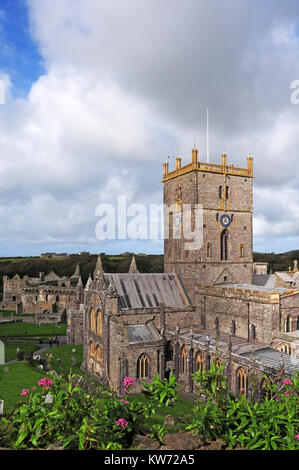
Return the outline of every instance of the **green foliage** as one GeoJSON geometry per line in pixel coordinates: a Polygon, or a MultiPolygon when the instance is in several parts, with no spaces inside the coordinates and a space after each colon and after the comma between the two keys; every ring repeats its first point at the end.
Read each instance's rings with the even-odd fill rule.
{"type": "Polygon", "coordinates": [[[155,406],[168,406],[173,402],[177,401],[178,397],[177,389],[177,380],[176,376],[172,375],[168,379],[160,380],[159,375],[160,374],[156,374],[154,381],[150,384],[145,383],[141,384],[149,391],[149,396],[155,406]]]}
{"type": "Polygon", "coordinates": [[[160,442],[162,442],[166,432],[165,428],[163,424],[153,424],[152,427],[150,435],[152,438],[156,439],[160,442]]]}
{"type": "Polygon", "coordinates": [[[220,377],[220,367],[217,371],[214,366],[208,371],[194,374],[194,379],[198,383],[201,395],[205,395],[206,399],[198,404],[194,409],[194,415],[186,429],[202,436],[207,439],[215,439],[220,438],[231,450],[236,446],[241,446],[251,450],[299,450],[298,434],[299,426],[299,404],[298,400],[299,386],[299,373],[293,378],[290,384],[275,385],[269,386],[268,392],[272,393],[272,399],[266,397],[263,401],[252,403],[242,394],[236,397],[229,393],[224,377],[220,377]]]}
{"type": "MultiPolygon", "coordinates": [[[[102,387],[97,390],[94,395],[87,394],[81,387],[82,377],[69,375],[66,381],[61,375],[53,380],[48,390],[43,386],[35,387],[23,397],[23,401],[11,415],[1,420],[0,431],[0,444],[16,449],[33,448],[46,448],[53,443],[59,443],[66,448],[84,450],[92,449],[103,450],[117,450],[129,447],[134,434],[144,428],[144,420],[148,418],[152,411],[152,405],[139,402],[134,399],[129,401],[126,396],[122,399],[109,389],[102,387]],[[48,394],[52,395],[49,403],[45,398],[48,394]]],[[[161,431],[157,434],[161,436],[161,431]]]]}

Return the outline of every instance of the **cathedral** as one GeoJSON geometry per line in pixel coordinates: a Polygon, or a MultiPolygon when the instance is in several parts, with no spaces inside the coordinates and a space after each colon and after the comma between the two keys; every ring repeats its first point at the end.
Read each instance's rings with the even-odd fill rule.
{"type": "Polygon", "coordinates": [[[175,373],[183,390],[190,392],[196,391],[192,376],[195,371],[209,368],[213,362],[225,365],[225,373],[232,392],[237,393],[242,391],[251,397],[263,396],[265,383],[293,376],[299,368],[299,273],[296,259],[288,272],[267,273],[267,264],[253,262],[253,158],[248,156],[246,167],[240,168],[227,163],[226,154],[222,155],[220,164],[198,161],[198,150],[193,148],[191,162],[183,166],[178,156],[175,169],[168,169],[168,163],[163,163],[163,201],[168,213],[164,213],[164,273],[140,273],[134,255],[128,273],[105,273],[99,255],[93,274],[83,286],[78,265],[71,278],[61,278],[53,272],[35,278],[3,277],[3,308],[16,309],[18,313],[35,313],[37,321],[44,315],[48,318],[67,316],[67,343],[72,344],[83,344],[83,369],[94,377],[108,384],[121,395],[124,377],[130,376],[135,379],[134,392],[139,392],[143,382],[151,382],[158,373],[162,380],[175,373]],[[189,212],[189,232],[185,230],[185,206],[189,212]],[[190,232],[200,241],[190,245],[190,232]]]}
{"type": "Polygon", "coordinates": [[[130,376],[135,378],[134,392],[139,392],[143,382],[152,381],[157,374],[163,379],[175,373],[183,390],[193,392],[195,387],[192,375],[197,370],[208,369],[214,361],[219,365],[225,364],[225,373],[232,392],[237,393],[241,391],[249,396],[257,397],[263,394],[265,383],[277,381],[282,377],[293,376],[299,368],[299,289],[296,263],[287,276],[277,273],[272,281],[265,265],[253,262],[252,216],[253,212],[253,158],[248,156],[246,168],[239,168],[227,163],[224,153],[220,164],[198,162],[198,150],[193,148],[191,163],[182,167],[180,158],[176,158],[176,168],[170,171],[166,162],[163,166],[163,198],[165,206],[172,208],[165,219],[167,236],[164,242],[164,273],[139,273],[134,256],[128,274],[110,274],[103,271],[100,256],[92,277],[90,277],[84,290],[84,303],[73,308],[68,315],[68,334],[71,341],[79,324],[83,323],[83,342],[84,356],[82,368],[93,376],[106,381],[121,395],[124,376],[130,376]],[[183,228],[183,205],[190,207],[193,233],[197,228],[195,209],[201,207],[201,243],[194,249],[188,251],[183,228]],[[256,378],[253,386],[252,376],[256,378]]]}

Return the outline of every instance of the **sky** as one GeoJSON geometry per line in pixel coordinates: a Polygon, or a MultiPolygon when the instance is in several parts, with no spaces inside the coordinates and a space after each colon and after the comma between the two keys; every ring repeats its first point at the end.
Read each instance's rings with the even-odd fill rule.
{"type": "Polygon", "coordinates": [[[210,161],[219,163],[223,152],[227,153],[229,163],[245,168],[248,154],[254,157],[254,250],[261,252],[283,252],[299,248],[299,131],[299,105],[291,101],[291,84],[299,78],[299,9],[297,0],[208,0],[108,0],[0,0],[0,83],[5,87],[5,103],[0,105],[0,256],[33,256],[47,251],[75,253],[81,251],[115,253],[130,251],[137,253],[163,253],[163,240],[141,239],[122,239],[98,240],[96,231],[100,204],[111,204],[116,207],[119,196],[126,197],[128,206],[135,204],[162,204],[162,164],[166,159],[173,168],[178,153],[184,164],[191,161],[191,150],[196,141],[200,161],[206,161],[206,107],[210,117],[210,161]]]}

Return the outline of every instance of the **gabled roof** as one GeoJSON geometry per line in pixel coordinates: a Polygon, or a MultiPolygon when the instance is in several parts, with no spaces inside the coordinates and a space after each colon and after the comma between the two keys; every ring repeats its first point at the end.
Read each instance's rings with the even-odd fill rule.
{"type": "Polygon", "coordinates": [[[192,305],[187,292],[180,278],[176,273],[172,274],[152,273],[136,273],[116,274],[106,273],[104,276],[108,285],[113,281],[118,295],[121,308],[147,308],[158,307],[161,302],[167,307],[180,307],[192,305]]]}
{"type": "Polygon", "coordinates": [[[50,273],[46,275],[44,279],[46,280],[44,281],[51,281],[60,280],[61,278],[53,271],[50,272],[50,273]]]}
{"type": "Polygon", "coordinates": [[[157,341],[161,339],[161,337],[153,326],[148,324],[149,325],[134,325],[126,326],[126,327],[128,334],[129,342],[131,343],[148,342],[157,341]]]}

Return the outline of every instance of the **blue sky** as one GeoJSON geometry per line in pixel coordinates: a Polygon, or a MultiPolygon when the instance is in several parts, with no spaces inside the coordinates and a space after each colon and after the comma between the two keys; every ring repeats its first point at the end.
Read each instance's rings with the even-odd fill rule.
{"type": "Polygon", "coordinates": [[[1,46],[0,53],[0,70],[9,74],[13,87],[11,91],[14,97],[23,97],[27,95],[32,85],[44,71],[43,61],[38,51],[38,46],[33,40],[30,34],[27,2],[23,0],[1,0],[0,7],[0,42],[1,46]]]}
{"type": "MultiPolygon", "coordinates": [[[[290,103],[290,84],[299,77],[298,0],[187,0],[108,0],[0,0],[0,78],[12,84],[6,105],[0,107],[0,255],[35,255],[47,251],[75,252],[82,251],[116,253],[126,251],[157,253],[164,251],[162,242],[125,240],[101,241],[95,237],[96,207],[102,202],[115,204],[118,196],[126,196],[129,203],[160,204],[162,196],[162,165],[167,155],[176,156],[179,151],[183,164],[190,162],[193,143],[197,142],[200,162],[206,159],[205,111],[208,105],[210,112],[210,161],[219,164],[223,150],[228,154],[228,161],[239,167],[246,167],[246,159],[250,152],[254,159],[254,247],[255,251],[282,252],[299,248],[299,189],[298,130],[299,106],[290,103]]],[[[169,159],[171,168],[176,161],[169,159]]]]}

